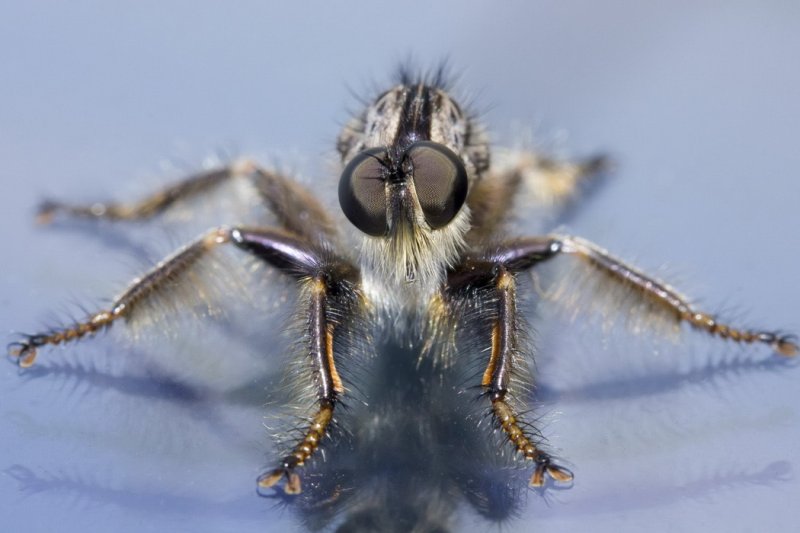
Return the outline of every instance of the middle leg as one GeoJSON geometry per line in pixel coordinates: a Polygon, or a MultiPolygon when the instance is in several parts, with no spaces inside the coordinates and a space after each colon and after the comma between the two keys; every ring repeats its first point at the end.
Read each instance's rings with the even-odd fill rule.
{"type": "Polygon", "coordinates": [[[499,264],[515,273],[533,268],[539,263],[564,254],[578,259],[587,267],[593,270],[592,274],[604,276],[609,282],[631,290],[638,301],[649,303],[658,311],[675,324],[686,323],[696,329],[716,337],[744,344],[758,343],[771,347],[775,353],[787,357],[796,356],[799,350],[796,337],[774,331],[754,329],[727,324],[716,319],[709,313],[698,308],[685,296],[669,285],[618,259],[602,248],[582,238],[563,235],[524,238],[489,249],[468,258],[464,265],[450,274],[451,280],[469,281],[491,265],[499,264]]]}

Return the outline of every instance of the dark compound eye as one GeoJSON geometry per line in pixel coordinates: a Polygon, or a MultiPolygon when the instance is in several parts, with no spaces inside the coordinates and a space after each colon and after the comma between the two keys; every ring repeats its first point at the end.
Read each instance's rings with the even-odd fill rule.
{"type": "Polygon", "coordinates": [[[348,219],[361,231],[372,236],[381,236],[386,234],[388,230],[387,219],[387,204],[384,179],[385,167],[382,161],[386,151],[380,147],[366,150],[356,155],[345,168],[341,177],[338,191],[341,208],[348,219]]]}
{"type": "Polygon", "coordinates": [[[438,229],[447,225],[456,215],[464,203],[467,195],[468,185],[468,180],[465,168],[460,158],[452,151],[443,145],[428,141],[422,141],[413,144],[406,153],[413,165],[413,180],[417,196],[427,222],[434,229],[438,229]]]}

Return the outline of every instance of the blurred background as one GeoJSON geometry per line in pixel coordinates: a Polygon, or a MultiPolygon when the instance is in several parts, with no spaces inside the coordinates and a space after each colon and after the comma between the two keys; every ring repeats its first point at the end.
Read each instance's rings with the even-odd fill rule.
{"type": "MultiPolygon", "coordinates": [[[[353,94],[369,96],[389,82],[397,64],[410,58],[426,68],[446,58],[458,76],[456,91],[480,113],[498,144],[513,144],[532,137],[534,145],[562,155],[612,154],[617,169],[569,221],[569,229],[669,279],[712,311],[762,327],[800,331],[798,300],[800,133],[800,4],[789,2],[671,2],[660,7],[636,2],[447,2],[275,4],[260,2],[5,2],[0,9],[0,183],[3,187],[0,325],[5,333],[29,332],[81,304],[94,310],[141,271],[143,257],[151,261],[185,239],[181,230],[154,229],[131,240],[115,227],[105,234],[34,226],[35,205],[45,196],[81,202],[137,197],[218,156],[250,155],[297,172],[326,192],[337,183],[328,163],[338,129],[359,104],[353,94]]],[[[513,531],[789,531],[800,521],[798,369],[771,357],[766,349],[743,350],[690,333],[677,346],[621,334],[605,337],[600,327],[556,319],[539,324],[542,431],[577,474],[574,488],[545,497],[529,492],[519,518],[507,524],[513,531]]],[[[8,530],[223,531],[299,531],[293,513],[255,495],[254,480],[271,455],[263,426],[263,401],[151,379],[117,371],[114,355],[134,357],[107,338],[68,349],[44,350],[35,369],[21,373],[11,362],[0,367],[0,514],[8,530]]],[[[465,506],[459,510],[457,530],[483,531],[490,527],[465,506]]]]}

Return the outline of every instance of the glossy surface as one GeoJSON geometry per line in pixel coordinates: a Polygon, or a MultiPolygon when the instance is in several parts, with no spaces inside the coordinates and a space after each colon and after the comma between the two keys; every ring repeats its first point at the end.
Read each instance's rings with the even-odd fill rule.
{"type": "MultiPolygon", "coordinates": [[[[633,2],[600,7],[591,2],[519,7],[517,12],[461,2],[430,7],[426,14],[379,4],[326,7],[311,17],[305,7],[283,13],[257,2],[222,7],[188,2],[167,13],[161,4],[140,2],[125,9],[86,4],[3,7],[0,19],[0,62],[5,65],[0,123],[0,179],[7,199],[2,213],[3,267],[0,322],[5,330],[32,330],[75,300],[92,309],[141,271],[140,255],[155,258],[202,230],[156,231],[148,239],[91,238],[96,234],[39,229],[32,222],[33,208],[44,195],[72,201],[136,196],[182,174],[157,168],[163,158],[180,158],[193,170],[206,154],[231,144],[268,162],[293,159],[335,208],[337,176],[318,157],[330,150],[350,99],[346,87],[370,87],[410,52],[426,66],[446,55],[461,75],[456,88],[473,97],[496,139],[510,145],[520,137],[513,124],[534,128],[538,138],[578,156],[606,149],[616,158],[618,171],[569,221],[570,229],[649,269],[670,264],[673,283],[714,310],[733,308],[755,325],[800,330],[797,309],[798,238],[800,75],[794,65],[800,45],[800,12],[794,6],[716,9],[695,3],[652,10],[633,2]],[[464,25],[441,26],[456,10],[465,17],[464,25]],[[392,12],[394,30],[386,26],[386,11],[392,12]]],[[[569,461],[577,479],[572,490],[552,493],[549,504],[532,492],[515,531],[639,531],[659,525],[661,530],[792,530],[798,522],[798,370],[777,364],[766,349],[748,353],[692,334],[677,348],[624,337],[601,343],[600,329],[538,323],[539,369],[544,433],[569,461]]],[[[292,516],[255,495],[255,478],[272,457],[262,422],[265,384],[238,396],[168,382],[117,368],[115,355],[136,356],[116,348],[112,338],[42,353],[35,366],[21,375],[10,362],[0,369],[0,515],[16,529],[75,531],[107,526],[116,530],[259,531],[294,530],[292,516]]],[[[462,529],[485,530],[473,515],[464,515],[462,529]]]]}

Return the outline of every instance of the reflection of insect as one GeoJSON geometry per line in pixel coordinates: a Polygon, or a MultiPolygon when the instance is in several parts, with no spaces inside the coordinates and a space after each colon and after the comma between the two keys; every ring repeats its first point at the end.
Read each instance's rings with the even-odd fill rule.
{"type": "Polygon", "coordinates": [[[481,127],[448,95],[439,76],[427,80],[404,77],[399,85],[383,93],[343,130],[336,145],[344,168],[339,183],[339,201],[345,217],[360,231],[357,252],[341,244],[346,235],[308,191],[284,176],[246,161],[194,176],[135,204],[97,204],[87,207],[48,202],[39,215],[45,221],[57,215],[124,220],[144,219],[160,212],[178,200],[207,193],[228,180],[245,177],[255,184],[265,203],[278,220],[279,227],[217,228],[177,252],[135,282],[109,307],[72,326],[26,337],[9,348],[22,367],[32,366],[39,348],[79,339],[146,310],[149,298],[168,298],[189,271],[219,247],[230,246],[252,255],[298,283],[298,311],[305,317],[303,339],[310,370],[307,377],[314,394],[314,409],[301,436],[280,463],[257,479],[262,490],[281,484],[288,495],[302,492],[300,468],[316,455],[342,414],[337,408],[358,384],[348,384],[337,369],[356,352],[366,353],[388,336],[422,367],[433,361],[443,374],[460,359],[484,357],[474,385],[483,389],[485,405],[512,448],[532,464],[531,486],[570,483],[573,474],[544,451],[541,437],[523,419],[527,357],[524,322],[517,308],[517,276],[557,257],[574,257],[579,268],[635,296],[635,308],[737,342],[766,344],[781,355],[795,355],[798,346],[789,338],[775,333],[729,326],[696,308],[675,290],[618,260],[599,247],[580,238],[563,235],[507,238],[505,223],[518,191],[535,186],[539,195],[562,203],[577,193],[581,183],[601,166],[600,158],[578,163],[555,161],[531,154],[501,169],[491,165],[489,146],[481,127]]]}

